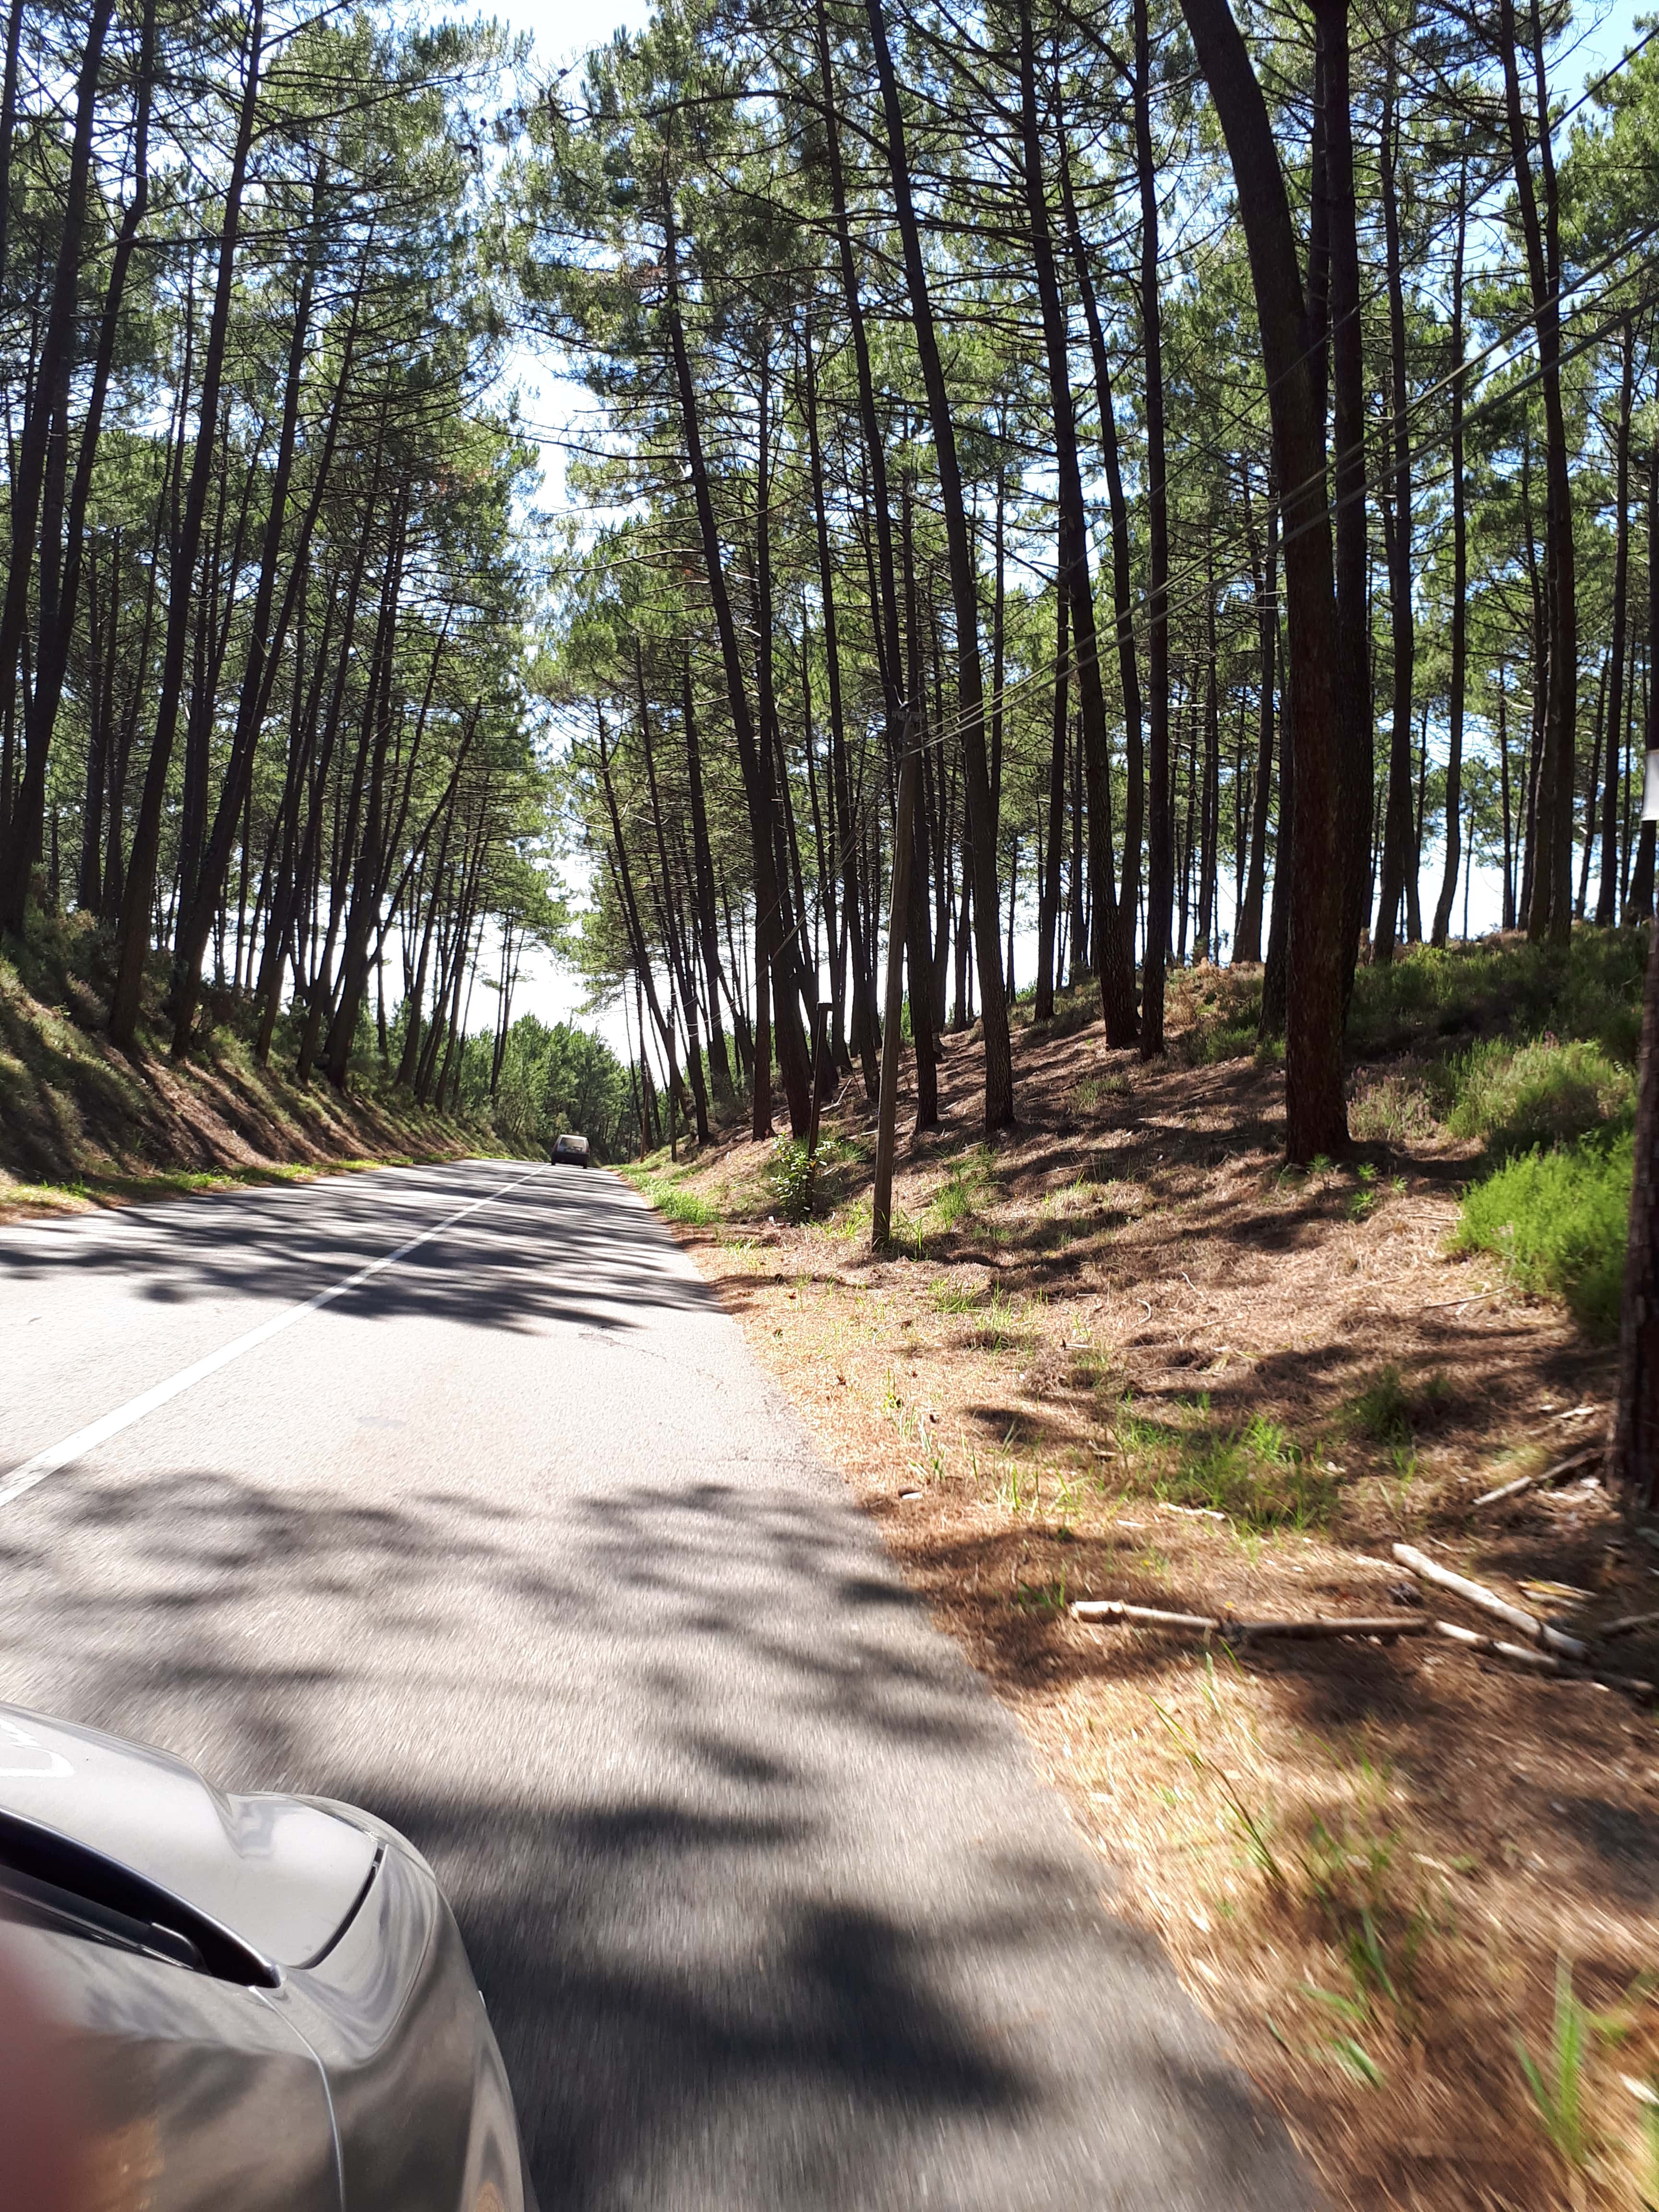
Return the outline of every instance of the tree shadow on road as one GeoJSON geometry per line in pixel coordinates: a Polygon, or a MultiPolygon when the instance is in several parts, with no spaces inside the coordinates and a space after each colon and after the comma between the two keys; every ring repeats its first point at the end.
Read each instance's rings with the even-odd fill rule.
{"type": "Polygon", "coordinates": [[[7,1528],[6,1674],[18,1698],[183,1751],[227,1786],[304,1789],[366,1804],[404,1829],[434,1862],[454,1902],[507,2062],[546,2212],[651,2205],[715,2212],[939,2205],[965,2212],[1085,2203],[1285,2212],[1308,2200],[1281,2133],[1223,2057],[1150,1943],[1101,1910],[1104,1871],[1031,1778],[1015,1732],[902,1587],[868,1525],[831,1491],[664,1479],[517,1506],[445,1489],[369,1505],[205,1468],[126,1485],[69,1470],[7,1528]]]}
{"type": "Polygon", "coordinates": [[[719,1302],[678,1256],[665,1230],[626,1187],[608,1175],[536,1170],[526,1162],[493,1161],[353,1176],[257,1192],[205,1193],[182,1204],[44,1224],[0,1239],[0,1286],[74,1279],[118,1282],[158,1304],[238,1297],[301,1301],[377,1260],[493,1188],[518,1184],[354,1291],[341,1310],[386,1322],[425,1316],[507,1333],[571,1322],[606,1331],[631,1328],[645,1310],[715,1312],[719,1302]]]}

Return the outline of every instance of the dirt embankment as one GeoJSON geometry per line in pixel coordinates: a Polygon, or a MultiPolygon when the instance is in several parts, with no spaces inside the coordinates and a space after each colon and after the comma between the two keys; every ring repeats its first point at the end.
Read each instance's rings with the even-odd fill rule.
{"type": "MultiPolygon", "coordinates": [[[[901,1150],[895,1250],[868,1253],[870,1117],[854,1085],[830,1116],[817,1219],[788,1226],[765,1149],[738,1139],[648,1178],[701,1266],[880,1523],[911,1582],[1012,1708],[1102,1859],[1103,1894],[1160,1934],[1191,1988],[1285,2115],[1338,2203],[1359,2207],[1640,2207],[1659,2193],[1659,1735],[1653,1705],[1595,1684],[1486,1664],[1432,1624],[1504,1629],[1417,1581],[1392,1555],[1398,1540],[1498,1588],[1511,1603],[1586,1634],[1624,1614],[1659,1614],[1659,1553],[1619,1520],[1587,1459],[1560,1478],[1476,1509],[1486,1490],[1553,1468],[1604,1434],[1612,1368],[1559,1308],[1513,1296],[1492,1255],[1449,1250],[1473,1148],[1431,1127],[1303,1176],[1283,1168],[1282,1079],[1243,1058],[1147,1069],[1088,1028],[1017,1036],[1018,1129],[987,1147],[975,1127],[980,1054],[970,1039],[946,1048],[942,1129],[901,1150]],[[1178,1612],[1249,1618],[1409,1614],[1430,1627],[1395,1640],[1267,1644],[1085,1624],[1068,1606],[1091,1595],[1178,1612]]],[[[1607,1646],[1623,1674],[1659,1679],[1659,1618],[1607,1646]]]]}
{"type": "Polygon", "coordinates": [[[441,1158],[497,1149],[491,1133],[421,1109],[407,1094],[364,1085],[343,1097],[320,1082],[301,1087],[272,1067],[262,1069],[234,1024],[216,1029],[194,1059],[176,1064],[153,1042],[129,1055],[114,1049],[106,1036],[92,949],[68,926],[21,951],[0,954],[0,1219],[128,1200],[155,1194],[301,1174],[350,1164],[441,1158]]]}

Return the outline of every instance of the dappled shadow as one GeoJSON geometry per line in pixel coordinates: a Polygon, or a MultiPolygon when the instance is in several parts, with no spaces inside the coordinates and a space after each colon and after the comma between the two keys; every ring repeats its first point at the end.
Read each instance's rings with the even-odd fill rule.
{"type": "Polygon", "coordinates": [[[12,1524],[1,1648],[14,1695],[185,1751],[226,1784],[302,1788],[371,1805],[431,1856],[454,1900],[508,2063],[544,2204],[817,2211],[934,2203],[981,2212],[1096,2202],[1283,2212],[1306,2200],[1284,2138],[1218,2051],[1153,1949],[1100,1911],[1101,1869],[1031,1779],[1015,1734],[904,1589],[866,1526],[833,1488],[667,1477],[574,1492],[473,1496],[441,1482],[382,1498],[233,1475],[210,1464],[131,1483],[67,1469],[12,1524]]]}
{"type": "Polygon", "coordinates": [[[379,1260],[477,1199],[489,1200],[349,1294],[352,1314],[386,1322],[424,1315],[490,1329],[522,1330],[563,1322],[605,1331],[633,1328],[646,1309],[713,1310],[712,1293],[678,1258],[665,1232],[623,1183],[605,1173],[538,1169],[521,1161],[472,1162],[336,1177],[323,1184],[204,1194],[161,1208],[136,1207],[115,1215],[0,1231],[0,1285],[105,1280],[158,1304],[235,1297],[299,1303],[379,1260]]]}
{"type": "Polygon", "coordinates": [[[0,1168],[28,1181],[59,1182],[94,1172],[115,1180],[167,1170],[242,1169],[262,1161],[323,1163],[365,1152],[431,1151],[452,1145],[462,1132],[408,1094],[386,1088],[342,1096],[323,1083],[301,1086],[275,1068],[258,1069],[244,1043],[229,1037],[207,1039],[184,1066],[143,1046],[122,1053],[106,1037],[104,1017],[112,972],[107,940],[70,924],[64,939],[38,960],[24,954],[25,991],[0,993],[0,1168]],[[90,975],[75,974],[75,961],[89,963],[90,975]]]}

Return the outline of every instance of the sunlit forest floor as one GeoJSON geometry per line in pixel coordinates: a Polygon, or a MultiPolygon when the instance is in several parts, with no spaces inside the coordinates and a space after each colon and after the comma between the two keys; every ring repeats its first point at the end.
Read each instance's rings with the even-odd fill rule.
{"type": "MultiPolygon", "coordinates": [[[[988,1147],[978,1133],[979,1051],[972,1034],[946,1045],[943,1129],[900,1153],[897,1249],[878,1261],[868,1252],[871,1117],[855,1082],[828,1115],[814,1218],[790,1226],[778,1157],[740,1138],[640,1174],[834,1461],[852,1479],[917,1590],[1013,1710],[1100,1857],[1109,1904],[1152,1927],[1342,2204],[1452,2209],[1659,2202],[1659,1731],[1653,1706],[1593,1683],[1509,1672],[1437,1637],[1230,1648],[1074,1620],[1067,1603],[1091,1595],[1209,1616],[1389,1615],[1420,1597],[1389,1547],[1402,1539],[1564,1625],[1659,1609],[1659,1553],[1623,1525],[1587,1463],[1507,1502],[1472,1511],[1484,1491],[1572,1457],[1606,1436],[1612,1370],[1604,1302],[1528,1297],[1516,1239],[1459,1249],[1462,1195],[1535,1134],[1522,1167],[1589,1145],[1616,1157],[1639,1010],[1640,946],[1586,936],[1566,963],[1513,945],[1414,957],[1357,996],[1352,1157],[1302,1175],[1284,1169],[1282,1077],[1254,1053],[1254,976],[1200,969],[1178,979],[1166,1066],[1106,1050],[1086,996],[1016,1033],[1018,1131],[988,1147]]],[[[1659,1631],[1611,1645],[1628,1674],[1659,1677],[1659,1631]]],[[[1431,1617],[1481,1620],[1431,1593],[1431,1617]]]]}
{"type": "MultiPolygon", "coordinates": [[[[407,1096],[362,1081],[343,1098],[320,1080],[301,1087],[277,1071],[291,1064],[291,1050],[262,1070],[253,1058],[248,1010],[226,1004],[203,1052],[184,1066],[168,1060],[164,1035],[141,1030],[141,1051],[130,1058],[112,1048],[103,1032],[107,988],[107,944],[87,925],[35,921],[28,941],[0,951],[0,1220],[33,1217],[234,1183],[266,1181],[343,1167],[448,1158],[496,1149],[490,1135],[420,1108],[407,1096]]],[[[159,1006],[165,963],[159,963],[149,996],[159,1006]]]]}

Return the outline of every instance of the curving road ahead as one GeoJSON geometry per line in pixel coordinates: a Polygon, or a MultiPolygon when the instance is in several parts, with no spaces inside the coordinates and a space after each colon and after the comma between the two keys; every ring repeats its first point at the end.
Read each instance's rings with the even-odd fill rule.
{"type": "Polygon", "coordinates": [[[486,1162],[365,1175],[0,1231],[0,1696],[176,1747],[229,1786],[294,1787],[365,1802],[410,1832],[449,1885],[513,2075],[544,2212],[830,2212],[830,2208],[1152,2208],[1176,2212],[1293,2212],[1314,2197],[1289,2148],[1151,1947],[1100,1908],[1101,1867],[1032,1773],[1018,1732],[903,1589],[881,1546],[678,1249],[629,1188],[608,1175],[486,1162]]]}

